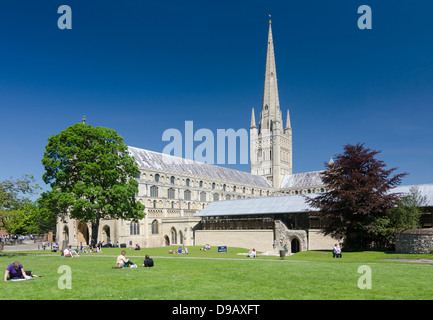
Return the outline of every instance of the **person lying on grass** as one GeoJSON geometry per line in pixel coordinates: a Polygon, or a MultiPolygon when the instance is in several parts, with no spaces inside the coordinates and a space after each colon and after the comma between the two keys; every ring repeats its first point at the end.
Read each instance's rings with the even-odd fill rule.
{"type": "Polygon", "coordinates": [[[25,280],[30,279],[37,276],[32,274],[32,271],[25,271],[22,265],[17,261],[13,262],[15,263],[10,264],[7,268],[5,272],[4,279],[5,282],[9,281],[7,280],[21,279],[25,280]]]}

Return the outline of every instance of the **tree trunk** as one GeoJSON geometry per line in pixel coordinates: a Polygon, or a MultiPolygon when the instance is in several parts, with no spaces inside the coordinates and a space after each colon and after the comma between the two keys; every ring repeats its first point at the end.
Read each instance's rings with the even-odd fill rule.
{"type": "Polygon", "coordinates": [[[92,229],[91,245],[94,247],[97,245],[98,235],[98,234],[100,219],[98,218],[94,220],[93,219],[91,227],[92,229]]]}

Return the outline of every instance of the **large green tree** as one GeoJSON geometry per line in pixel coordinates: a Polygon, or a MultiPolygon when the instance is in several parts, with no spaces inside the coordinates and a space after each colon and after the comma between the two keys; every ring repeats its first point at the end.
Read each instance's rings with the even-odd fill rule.
{"type": "Polygon", "coordinates": [[[34,176],[27,174],[19,178],[15,179],[11,178],[0,182],[0,226],[11,232],[14,230],[9,230],[9,225],[24,211],[28,211],[28,203],[31,202],[28,197],[37,193],[40,188],[35,182],[34,176]]]}
{"type": "Polygon", "coordinates": [[[396,206],[402,195],[392,192],[392,188],[398,185],[405,173],[392,175],[396,168],[387,169],[385,163],[381,160],[376,159],[377,151],[365,148],[363,143],[354,145],[349,144],[344,147],[344,152],[335,156],[334,163],[326,164],[327,168],[322,174],[322,180],[328,187],[329,191],[307,199],[308,203],[319,210],[319,214],[325,223],[324,233],[340,239],[344,239],[346,247],[354,249],[368,249],[374,246],[386,246],[388,239],[379,231],[381,227],[377,221],[389,220],[392,208],[396,206]]]}
{"type": "Polygon", "coordinates": [[[92,222],[92,243],[96,244],[97,240],[100,219],[121,219],[137,221],[144,217],[144,207],[135,197],[138,190],[138,182],[134,179],[139,173],[138,167],[134,159],[129,153],[123,139],[115,130],[101,127],[93,127],[84,123],[80,123],[71,126],[60,133],[49,138],[45,153],[42,162],[46,171],[43,176],[44,183],[50,184],[52,190],[43,195],[45,207],[60,215],[66,215],[83,222],[92,222]]]}

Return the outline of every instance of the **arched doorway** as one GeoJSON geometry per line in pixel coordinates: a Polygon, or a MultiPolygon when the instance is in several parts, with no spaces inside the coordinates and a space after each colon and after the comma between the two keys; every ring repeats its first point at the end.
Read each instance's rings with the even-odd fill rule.
{"type": "Polygon", "coordinates": [[[166,234],[164,237],[166,247],[167,246],[171,245],[170,244],[170,240],[168,236],[166,234]]]}
{"type": "Polygon", "coordinates": [[[298,239],[299,238],[294,237],[291,241],[291,253],[296,253],[300,251],[300,243],[298,239]]]}
{"type": "Polygon", "coordinates": [[[62,240],[63,238],[62,245],[62,250],[67,247],[68,244],[69,246],[69,228],[66,226],[64,226],[62,234],[62,240]]]}
{"type": "Polygon", "coordinates": [[[78,243],[82,243],[84,245],[88,245],[89,243],[89,234],[88,227],[86,223],[78,223],[78,232],[77,239],[78,243]]]}
{"type": "Polygon", "coordinates": [[[107,225],[105,225],[102,229],[102,233],[101,235],[102,237],[101,241],[103,241],[103,245],[109,244],[111,243],[110,232],[110,227],[107,225]]]}

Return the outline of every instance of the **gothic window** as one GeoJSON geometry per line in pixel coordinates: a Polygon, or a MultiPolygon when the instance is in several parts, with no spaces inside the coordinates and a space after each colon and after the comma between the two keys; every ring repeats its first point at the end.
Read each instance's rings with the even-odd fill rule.
{"type": "Polygon", "coordinates": [[[228,193],[226,196],[226,200],[230,200],[231,198],[231,197],[228,193]]]}
{"type": "Polygon", "coordinates": [[[216,189],[215,188],[215,183],[212,183],[212,190],[216,189]]]}
{"type": "Polygon", "coordinates": [[[191,209],[190,204],[190,202],[188,202],[187,207],[188,211],[189,210],[191,209]]]}
{"type": "Polygon", "coordinates": [[[245,193],[246,189],[247,188],[243,187],[243,193],[245,193]]]}
{"type": "Polygon", "coordinates": [[[200,201],[205,202],[206,200],[206,193],[205,192],[201,192],[200,195],[200,201]]]}
{"type": "Polygon", "coordinates": [[[188,179],[190,178],[186,179],[186,186],[190,186],[190,179],[188,179]]]}
{"type": "Polygon", "coordinates": [[[170,181],[170,183],[174,185],[175,183],[175,177],[173,176],[171,176],[170,181]]]}
{"type": "Polygon", "coordinates": [[[213,196],[213,200],[216,201],[220,200],[219,199],[219,194],[217,193],[216,192],[213,196]]]}
{"type": "Polygon", "coordinates": [[[173,188],[169,188],[171,189],[168,189],[168,199],[175,199],[175,190],[173,188]]]}
{"type": "Polygon", "coordinates": [[[139,223],[135,222],[131,222],[130,225],[130,235],[139,235],[140,233],[139,227],[139,223]]]}
{"type": "Polygon", "coordinates": [[[157,203],[155,199],[153,202],[153,208],[156,208],[156,203],[157,203]]]}
{"type": "Polygon", "coordinates": [[[172,201],[171,204],[171,209],[174,209],[174,201],[172,201]]]}
{"type": "Polygon", "coordinates": [[[189,190],[185,190],[184,193],[184,200],[191,200],[191,191],[189,190]]]}
{"type": "Polygon", "coordinates": [[[268,105],[265,105],[265,110],[268,110],[268,105]]]}
{"type": "Polygon", "coordinates": [[[203,186],[203,181],[200,181],[199,183],[199,187],[202,188],[203,186]]]}
{"type": "Polygon", "coordinates": [[[233,192],[236,192],[236,186],[233,186],[233,192]]]}
{"type": "Polygon", "coordinates": [[[155,182],[159,182],[160,175],[159,174],[155,174],[155,182]]]}
{"type": "Polygon", "coordinates": [[[223,191],[226,191],[226,184],[224,184],[223,187],[223,191]]]}
{"type": "Polygon", "coordinates": [[[158,197],[158,187],[154,186],[151,186],[150,189],[150,196],[153,197],[158,197]]]}
{"type": "Polygon", "coordinates": [[[171,232],[172,243],[177,243],[177,235],[176,230],[177,229],[173,228],[172,227],[171,232]]]}
{"type": "Polygon", "coordinates": [[[151,227],[152,229],[152,234],[158,234],[159,232],[159,225],[157,220],[154,220],[152,223],[151,227]]]}

